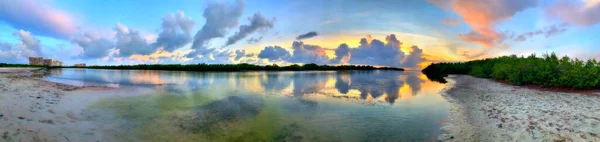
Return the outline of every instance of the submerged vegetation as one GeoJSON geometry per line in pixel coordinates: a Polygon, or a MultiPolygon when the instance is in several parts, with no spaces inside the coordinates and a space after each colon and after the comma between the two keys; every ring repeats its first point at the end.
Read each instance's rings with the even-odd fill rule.
{"type": "Polygon", "coordinates": [[[559,58],[555,53],[550,54],[543,54],[540,58],[534,54],[526,57],[519,57],[515,55],[484,59],[465,62],[451,63],[434,63],[422,70],[430,79],[444,82],[443,77],[449,74],[466,74],[484,78],[491,78],[509,82],[515,85],[526,85],[524,84],[540,85],[546,87],[564,87],[578,89],[590,89],[600,87],[600,62],[592,59],[585,61],[578,59],[572,59],[566,56],[559,58]]]}
{"type": "Polygon", "coordinates": [[[327,65],[307,64],[301,65],[295,64],[287,66],[279,66],[275,64],[263,66],[259,65],[248,64],[242,63],[244,64],[190,64],[186,65],[178,64],[154,64],[146,65],[148,64],[134,65],[105,66],[93,66],[79,67],[71,66],[67,68],[84,68],[107,69],[130,69],[153,70],[167,70],[190,71],[294,71],[317,70],[396,70],[401,71],[405,70],[401,68],[387,67],[377,67],[365,65],[345,65],[333,66],[327,65]]]}
{"type": "Polygon", "coordinates": [[[91,104],[84,114],[88,118],[94,121],[107,121],[118,119],[117,124],[124,126],[129,126],[129,129],[123,130],[126,134],[138,137],[143,141],[268,141],[279,141],[309,139],[319,141],[334,141],[317,135],[310,129],[311,125],[307,125],[297,118],[288,116],[295,115],[287,113],[282,106],[282,102],[266,100],[257,94],[239,94],[234,91],[221,88],[211,89],[183,93],[159,91],[147,95],[135,96],[122,96],[102,99],[91,104]],[[107,111],[114,112],[114,115],[100,115],[107,111]]]}

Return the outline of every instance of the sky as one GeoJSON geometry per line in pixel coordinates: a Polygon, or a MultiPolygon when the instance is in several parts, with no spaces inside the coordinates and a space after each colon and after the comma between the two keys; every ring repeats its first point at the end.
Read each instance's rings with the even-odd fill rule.
{"type": "Polygon", "coordinates": [[[600,0],[380,0],[374,1],[352,0],[297,0],[281,1],[259,0],[161,0],[128,1],[111,0],[0,0],[0,63],[28,63],[28,57],[37,56],[61,60],[67,65],[86,63],[90,65],[153,64],[193,64],[202,63],[217,64],[248,63],[261,65],[272,64],[284,65],[309,63],[339,65],[344,64],[403,67],[411,69],[419,69],[433,62],[455,62],[509,55],[523,55],[551,53],[583,59],[600,59],[600,0]]]}

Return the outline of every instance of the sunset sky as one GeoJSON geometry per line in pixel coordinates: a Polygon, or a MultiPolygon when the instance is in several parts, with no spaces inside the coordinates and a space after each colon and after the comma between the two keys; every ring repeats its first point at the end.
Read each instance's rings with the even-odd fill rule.
{"type": "Polygon", "coordinates": [[[95,65],[138,64],[159,64],[232,63],[272,64],[286,65],[293,63],[342,64],[362,64],[411,68],[421,68],[431,62],[462,61],[513,54],[520,55],[539,54],[553,52],[583,59],[600,58],[600,0],[395,0],[378,0],[374,1],[352,0],[297,0],[283,1],[249,0],[217,0],[213,1],[195,0],[146,0],[142,1],[98,0],[0,0],[0,62],[11,63],[27,63],[28,56],[38,56],[63,60],[65,64],[84,63],[95,65]]]}

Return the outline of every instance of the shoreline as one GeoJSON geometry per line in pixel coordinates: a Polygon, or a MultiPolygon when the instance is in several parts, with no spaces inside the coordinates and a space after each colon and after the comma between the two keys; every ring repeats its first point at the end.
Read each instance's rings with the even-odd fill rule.
{"type": "MultiPolygon", "coordinates": [[[[448,82],[446,87],[441,91],[441,95],[450,103],[449,118],[442,126],[443,133],[437,138],[442,141],[600,141],[600,92],[594,92],[590,94],[567,92],[556,92],[545,90],[538,90],[524,86],[514,86],[488,79],[483,79],[465,75],[452,75],[447,78],[448,82]]],[[[125,131],[117,125],[107,125],[90,119],[97,116],[85,115],[87,106],[91,102],[102,98],[114,96],[129,96],[143,93],[143,89],[88,86],[80,87],[41,80],[44,71],[34,68],[0,68],[0,141],[119,141],[118,135],[125,131]]]]}
{"type": "Polygon", "coordinates": [[[125,88],[116,88],[93,86],[76,86],[46,81],[41,79],[44,73],[37,68],[0,68],[0,141],[14,142],[22,141],[119,141],[112,136],[119,130],[114,126],[106,126],[98,122],[92,121],[85,114],[87,106],[90,102],[106,97],[118,95],[125,95],[133,89],[125,88]]]}
{"type": "Polygon", "coordinates": [[[587,93],[557,92],[519,86],[513,86],[490,80],[464,75],[452,75],[448,77],[449,85],[440,93],[451,104],[449,121],[443,124],[442,130],[446,132],[437,138],[443,141],[513,141],[517,140],[528,141],[600,141],[600,98],[597,91],[591,95],[587,93]]]}
{"type": "Polygon", "coordinates": [[[183,70],[161,69],[143,69],[127,68],[123,69],[115,68],[105,68],[85,67],[54,67],[50,69],[89,69],[110,70],[124,70],[145,71],[149,71],[147,70],[154,71],[180,71],[201,72],[300,72],[321,71],[402,71],[400,72],[409,71],[419,71],[417,70],[404,69],[386,68],[364,69],[314,69],[306,70],[308,69],[298,70],[183,70]]]}

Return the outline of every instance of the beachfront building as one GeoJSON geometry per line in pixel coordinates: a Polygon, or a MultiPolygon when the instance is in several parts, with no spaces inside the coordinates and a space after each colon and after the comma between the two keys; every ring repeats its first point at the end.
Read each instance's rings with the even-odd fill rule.
{"type": "Polygon", "coordinates": [[[43,60],[45,60],[41,57],[29,57],[29,65],[39,65],[39,66],[43,65],[43,60]]]}
{"type": "Polygon", "coordinates": [[[85,63],[81,63],[79,64],[75,64],[76,67],[85,67],[87,65],[85,63]]]}
{"type": "Polygon", "coordinates": [[[43,59],[43,65],[46,66],[51,66],[52,64],[52,59],[43,59]]]}
{"type": "Polygon", "coordinates": [[[58,60],[52,60],[52,62],[50,66],[62,66],[62,62],[61,62],[58,60]]]}
{"type": "Polygon", "coordinates": [[[62,66],[63,62],[59,61],[60,60],[49,59],[45,59],[41,57],[29,57],[29,63],[30,65],[45,66],[62,66]]]}

